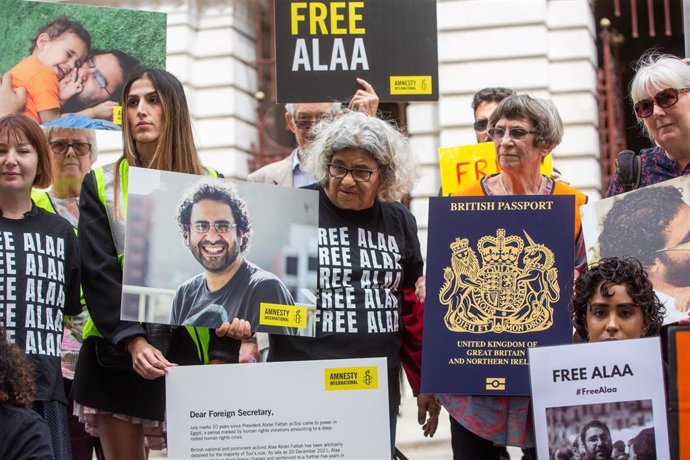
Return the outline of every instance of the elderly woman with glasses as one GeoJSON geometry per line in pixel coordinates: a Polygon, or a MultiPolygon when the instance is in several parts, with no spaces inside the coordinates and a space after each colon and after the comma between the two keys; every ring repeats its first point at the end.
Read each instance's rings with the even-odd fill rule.
{"type": "MultiPolygon", "coordinates": [[[[84,177],[90,170],[97,156],[94,131],[85,129],[59,128],[52,127],[45,129],[49,144],[53,176],[49,189],[45,191],[32,190],[32,198],[36,205],[67,220],[76,231],[79,218],[79,198],[84,177]]],[[[66,394],[70,394],[79,351],[81,344],[82,330],[88,316],[85,303],[82,296],[82,314],[65,318],[62,345],[61,368],[66,394]]],[[[72,401],[69,400],[70,441],[74,460],[91,459],[94,448],[100,450],[98,442],[85,431],[84,426],[72,413],[72,401]]]]}
{"type": "MultiPolygon", "coordinates": [[[[642,56],[637,64],[637,70],[630,86],[630,96],[633,102],[634,111],[638,121],[655,146],[640,151],[640,165],[639,186],[643,187],[690,173],[690,93],[690,66],[686,61],[674,56],[661,54],[651,51],[642,56]]],[[[607,196],[613,196],[629,190],[635,185],[625,185],[618,170],[609,184],[607,196]]]]}
{"type": "MultiPolygon", "coordinates": [[[[456,194],[462,196],[538,195],[575,195],[575,226],[574,230],[576,245],[575,269],[582,270],[586,264],[585,249],[578,208],[587,201],[586,196],[572,187],[541,174],[540,167],[543,160],[561,141],[563,130],[561,118],[554,104],[549,100],[534,98],[528,95],[513,95],[504,99],[490,116],[488,133],[495,146],[496,160],[502,170],[498,174],[483,177],[480,181],[461,190],[456,194]]],[[[535,458],[533,429],[530,411],[530,397],[451,395],[439,395],[439,400],[450,412],[452,444],[455,459],[500,459],[501,446],[512,446],[527,447],[525,458],[535,458]]]]}
{"type": "MultiPolygon", "coordinates": [[[[423,261],[414,216],[398,201],[412,188],[416,163],[407,138],[391,125],[379,119],[360,112],[349,112],[331,121],[325,121],[316,127],[316,135],[307,152],[308,168],[318,182],[311,187],[319,192],[319,289],[317,295],[318,316],[316,338],[270,335],[271,345],[268,360],[273,361],[377,357],[386,357],[388,362],[389,414],[391,425],[391,445],[394,445],[397,411],[400,401],[398,378],[401,366],[401,346],[406,350],[421,343],[403,323],[405,313],[403,291],[414,292],[416,284],[422,277],[423,261]]],[[[425,422],[427,409],[431,417],[424,427],[425,434],[433,436],[440,408],[431,395],[419,395],[418,400],[420,424],[425,422]]],[[[417,301],[424,302],[423,283],[418,282],[417,301]]]]}

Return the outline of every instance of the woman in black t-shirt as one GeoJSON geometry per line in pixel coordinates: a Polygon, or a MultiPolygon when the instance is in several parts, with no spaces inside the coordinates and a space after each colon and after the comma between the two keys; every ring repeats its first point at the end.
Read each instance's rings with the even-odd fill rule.
{"type": "Polygon", "coordinates": [[[39,125],[24,115],[11,115],[0,119],[0,258],[3,262],[0,279],[0,326],[5,328],[8,340],[18,345],[33,363],[36,390],[33,407],[49,425],[55,459],[71,459],[71,452],[69,442],[65,392],[62,384],[60,363],[63,315],[77,315],[81,310],[79,295],[79,270],[76,237],[71,226],[66,220],[36,207],[31,198],[31,187],[48,187],[52,177],[47,139],[39,125]]]}
{"type": "MultiPolygon", "coordinates": [[[[391,432],[391,445],[394,446],[397,411],[400,400],[398,377],[402,361],[407,357],[414,357],[406,370],[419,367],[421,332],[413,333],[404,319],[408,310],[404,306],[404,289],[412,295],[418,285],[417,302],[424,302],[422,269],[423,263],[415,218],[398,200],[410,191],[416,174],[416,163],[406,137],[394,127],[378,118],[357,112],[349,112],[331,121],[325,120],[315,128],[317,133],[307,153],[308,168],[318,182],[312,187],[319,191],[319,290],[317,294],[317,310],[316,337],[310,338],[271,335],[270,361],[380,357],[387,357],[391,432]]],[[[424,420],[428,410],[430,417],[424,426],[425,435],[434,434],[439,408],[432,395],[419,395],[418,404],[424,420]]],[[[417,372],[407,372],[416,395],[419,391],[417,372]]],[[[420,308],[415,311],[419,321],[420,308]]]]}

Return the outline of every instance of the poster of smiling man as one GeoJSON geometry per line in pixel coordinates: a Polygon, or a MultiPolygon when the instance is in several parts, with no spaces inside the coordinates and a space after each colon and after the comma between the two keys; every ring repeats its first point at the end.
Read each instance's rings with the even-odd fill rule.
{"type": "Polygon", "coordinates": [[[657,294],[667,308],[666,324],[687,317],[690,306],[690,176],[684,176],[582,206],[583,229],[587,250],[587,260],[592,262],[604,257],[633,257],[639,260],[647,271],[657,294]]]}
{"type": "Polygon", "coordinates": [[[436,0],[369,0],[353,1],[315,0],[275,0],[275,27],[277,98],[280,103],[346,101],[358,88],[355,77],[363,78],[371,84],[382,101],[438,101],[438,64],[436,10],[436,0]]]}
{"type": "Polygon", "coordinates": [[[424,314],[422,392],[474,395],[529,395],[527,348],[571,342],[572,329],[568,312],[574,270],[574,196],[547,196],[439,197],[430,199],[427,259],[427,295],[424,314]]]}
{"type": "Polygon", "coordinates": [[[669,459],[669,449],[666,403],[660,339],[647,338],[536,348],[529,350],[531,384],[536,446],[539,458],[618,459],[619,455],[626,454],[632,459],[669,459]]]}
{"type": "Polygon", "coordinates": [[[315,311],[313,292],[316,288],[318,195],[312,191],[279,188],[273,186],[139,168],[130,168],[128,189],[122,319],[187,326],[217,327],[222,323],[237,318],[249,320],[253,331],[313,336],[315,311]]]}
{"type": "Polygon", "coordinates": [[[121,98],[124,85],[132,75],[143,67],[165,67],[166,55],[166,14],[113,8],[30,1],[2,0],[0,8],[0,74],[10,76],[14,88],[24,87],[27,96],[24,113],[42,124],[52,126],[119,130],[121,123],[121,98]]]}

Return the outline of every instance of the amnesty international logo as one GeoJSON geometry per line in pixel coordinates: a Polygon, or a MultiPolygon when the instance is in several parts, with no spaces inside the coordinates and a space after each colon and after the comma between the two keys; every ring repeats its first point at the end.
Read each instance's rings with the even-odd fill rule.
{"type": "Polygon", "coordinates": [[[358,390],[363,390],[378,389],[378,368],[374,366],[366,367],[342,368],[324,368],[325,388],[326,391],[358,390]]]}
{"type": "Polygon", "coordinates": [[[497,332],[525,333],[548,329],[553,324],[553,309],[551,305],[560,299],[560,291],[557,281],[558,273],[553,252],[545,245],[537,243],[523,230],[527,243],[517,235],[506,236],[506,229],[497,229],[496,236],[485,236],[479,239],[476,247],[481,256],[481,264],[468,239],[458,238],[450,244],[451,254],[450,265],[444,268],[444,282],[439,292],[439,302],[449,308],[443,320],[450,331],[477,333],[497,332]]]}

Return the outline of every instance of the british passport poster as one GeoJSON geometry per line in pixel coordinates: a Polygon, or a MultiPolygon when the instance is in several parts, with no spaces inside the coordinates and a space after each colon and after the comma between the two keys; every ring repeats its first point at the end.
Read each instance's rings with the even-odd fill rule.
{"type": "Polygon", "coordinates": [[[427,263],[427,293],[424,320],[422,391],[426,393],[446,393],[470,395],[530,395],[527,348],[570,343],[572,334],[569,312],[574,271],[575,204],[573,195],[541,196],[435,197],[430,199],[427,263]]]}

